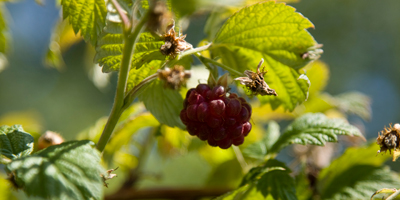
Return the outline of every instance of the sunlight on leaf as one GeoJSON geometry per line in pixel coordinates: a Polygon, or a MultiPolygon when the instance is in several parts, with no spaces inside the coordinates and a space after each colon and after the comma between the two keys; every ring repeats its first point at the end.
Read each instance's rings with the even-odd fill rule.
{"type": "Polygon", "coordinates": [[[106,5],[104,0],[61,0],[61,2],[63,13],[63,19],[69,19],[69,21],[72,26],[75,33],[76,34],[80,33],[86,41],[89,41],[92,45],[96,44],[101,31],[105,25],[107,12],[106,5]]]}
{"type": "MultiPolygon", "coordinates": [[[[122,29],[121,24],[118,23],[108,22],[101,35],[98,43],[96,49],[96,54],[94,60],[99,63],[99,65],[103,67],[103,72],[108,72],[115,71],[119,70],[120,64],[122,57],[123,45],[124,47],[123,40],[122,29]]],[[[132,57],[131,65],[131,69],[140,68],[143,64],[148,63],[154,60],[165,60],[165,56],[160,53],[160,48],[164,43],[159,36],[148,32],[145,32],[140,34],[139,40],[137,42],[135,46],[134,53],[132,57]]]]}
{"type": "Polygon", "coordinates": [[[183,107],[183,99],[179,92],[171,89],[165,88],[164,84],[160,80],[156,80],[146,86],[145,87],[139,97],[139,100],[143,101],[145,105],[147,110],[149,110],[160,123],[165,124],[172,127],[178,127],[184,130],[185,126],[180,119],[179,114],[183,107]]]}
{"type": "Polygon", "coordinates": [[[281,105],[287,110],[292,111],[296,105],[306,100],[308,89],[307,81],[299,79],[300,74],[296,71],[304,66],[311,60],[307,58],[303,59],[301,55],[306,52],[308,48],[316,45],[316,41],[313,38],[305,29],[313,27],[312,23],[300,14],[295,12],[294,8],[281,3],[276,3],[271,1],[253,5],[245,8],[234,14],[223,26],[218,33],[214,41],[213,51],[217,56],[221,57],[223,63],[235,70],[242,72],[247,69],[254,71],[260,59],[264,58],[268,72],[265,77],[266,83],[278,93],[278,97],[260,97],[262,104],[271,103],[272,108],[275,109],[281,105]]]}
{"type": "Polygon", "coordinates": [[[400,187],[400,182],[390,170],[379,167],[391,157],[388,155],[377,155],[378,146],[374,142],[369,145],[362,147],[352,147],[347,149],[344,154],[330,164],[327,168],[323,169],[319,175],[318,180],[321,186],[320,191],[323,196],[330,199],[335,195],[335,199],[368,199],[378,188],[387,187],[400,187]]]}
{"type": "Polygon", "coordinates": [[[9,40],[8,25],[6,19],[7,21],[8,16],[8,12],[7,12],[6,8],[2,2],[0,2],[0,53],[4,53],[3,54],[7,52],[9,47],[8,48],[9,40]]]}
{"type": "Polygon", "coordinates": [[[103,184],[101,179],[100,174],[105,171],[100,164],[100,153],[94,147],[94,143],[90,141],[71,141],[49,147],[32,155],[20,158],[15,160],[6,166],[6,169],[14,174],[15,180],[19,187],[23,188],[28,196],[38,197],[50,199],[101,199],[102,195],[103,184]]]}
{"type": "Polygon", "coordinates": [[[314,114],[310,113],[302,116],[298,118],[290,125],[286,129],[282,135],[274,145],[271,149],[271,152],[274,153],[278,152],[285,147],[291,144],[300,144],[305,145],[309,144],[323,146],[327,142],[337,142],[337,135],[343,135],[358,136],[363,137],[360,131],[356,127],[351,125],[347,122],[342,119],[329,119],[324,115],[320,113],[314,114]]]}

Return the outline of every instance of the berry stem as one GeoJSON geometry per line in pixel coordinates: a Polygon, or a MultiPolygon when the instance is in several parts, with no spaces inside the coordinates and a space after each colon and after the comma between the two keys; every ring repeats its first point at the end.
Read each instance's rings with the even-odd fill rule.
{"type": "Polygon", "coordinates": [[[126,96],[124,100],[124,104],[122,108],[124,110],[129,107],[129,106],[132,102],[137,96],[138,92],[141,88],[147,84],[151,83],[154,80],[158,78],[158,72],[152,75],[151,75],[144,79],[138,84],[130,91],[129,92],[126,96]]]}
{"type": "Polygon", "coordinates": [[[184,57],[185,56],[197,53],[208,49],[212,44],[211,42],[210,44],[209,44],[199,47],[192,49],[189,50],[184,52],[181,55],[180,53],[180,58],[184,57]]]}
{"type": "Polygon", "coordinates": [[[124,11],[121,6],[117,1],[118,0],[111,0],[111,2],[118,13],[123,23],[124,27],[124,31],[130,30],[131,28],[131,24],[126,13],[124,11]]]}
{"type": "Polygon", "coordinates": [[[128,32],[124,31],[124,42],[125,40],[124,48],[122,53],[122,57],[121,64],[118,77],[117,88],[113,106],[110,115],[100,138],[97,144],[96,148],[101,152],[103,151],[110,138],[113,131],[122,113],[126,107],[124,107],[124,103],[126,86],[130,68],[131,59],[134,52],[134,47],[139,36],[139,35],[148,19],[150,13],[148,10],[142,17],[138,23],[137,23],[132,32],[128,32]]]}
{"type": "Polygon", "coordinates": [[[236,146],[232,146],[232,148],[234,151],[237,159],[241,167],[243,172],[246,172],[247,170],[247,166],[248,166],[240,149],[238,149],[240,148],[236,146]]]}

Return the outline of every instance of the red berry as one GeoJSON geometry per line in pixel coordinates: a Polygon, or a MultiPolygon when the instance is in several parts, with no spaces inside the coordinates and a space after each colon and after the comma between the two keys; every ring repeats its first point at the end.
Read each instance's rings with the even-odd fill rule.
{"type": "Polygon", "coordinates": [[[220,124],[221,126],[223,122],[220,118],[212,117],[208,117],[206,120],[207,125],[211,127],[211,128],[215,128],[220,126],[220,124]]]}
{"type": "Polygon", "coordinates": [[[239,120],[237,121],[244,122],[248,121],[250,116],[248,111],[246,107],[242,107],[242,108],[237,118],[239,120]]]}
{"type": "Polygon", "coordinates": [[[231,127],[228,130],[229,135],[230,133],[231,138],[236,138],[240,136],[241,134],[242,136],[242,131],[243,127],[242,124],[238,124],[240,125],[235,125],[231,127]]]}
{"type": "Polygon", "coordinates": [[[208,85],[204,84],[200,84],[196,87],[196,91],[204,97],[206,97],[206,93],[210,90],[210,87],[208,85]]]}
{"type": "Polygon", "coordinates": [[[180,113],[180,117],[183,123],[185,124],[190,135],[196,136],[205,142],[205,139],[210,146],[217,146],[220,148],[225,149],[229,148],[232,144],[237,145],[241,145],[244,141],[244,137],[248,135],[252,128],[252,126],[249,120],[251,116],[251,107],[244,98],[239,97],[234,93],[230,93],[229,98],[226,94],[226,89],[222,86],[216,86],[211,88],[206,84],[200,84],[195,88],[188,90],[183,104],[184,108],[180,113]]]}
{"type": "Polygon", "coordinates": [[[243,144],[244,140],[244,136],[242,135],[232,140],[232,144],[236,146],[238,146],[242,144],[243,144]]]}
{"type": "Polygon", "coordinates": [[[218,145],[220,148],[225,149],[229,148],[232,144],[232,139],[228,137],[226,137],[226,138],[220,141],[218,141],[218,145]]]}
{"type": "Polygon", "coordinates": [[[226,106],[226,115],[229,116],[234,117],[232,116],[237,116],[240,112],[242,107],[241,102],[237,99],[231,99],[227,105],[226,106]]]}
{"type": "Polygon", "coordinates": [[[182,122],[186,125],[188,124],[189,120],[186,113],[186,109],[183,109],[180,113],[180,118],[182,122]]]}
{"type": "Polygon", "coordinates": [[[192,104],[194,105],[189,105],[186,110],[187,116],[190,120],[197,121],[197,109],[198,105],[196,104],[192,104]]]}
{"type": "Polygon", "coordinates": [[[197,108],[197,118],[199,121],[204,122],[207,118],[209,114],[209,107],[207,102],[203,102],[199,104],[197,108]]]}
{"type": "Polygon", "coordinates": [[[214,129],[213,130],[213,138],[216,142],[217,141],[224,139],[227,135],[226,130],[224,127],[219,127],[214,129]]]}
{"type": "Polygon", "coordinates": [[[252,128],[252,126],[250,122],[246,122],[243,124],[243,128],[242,132],[243,136],[247,136],[251,130],[252,128]]]}
{"type": "Polygon", "coordinates": [[[224,114],[225,108],[225,104],[222,100],[218,99],[219,100],[212,100],[210,103],[210,108],[211,114],[213,114],[215,116],[222,116],[224,114]]]}

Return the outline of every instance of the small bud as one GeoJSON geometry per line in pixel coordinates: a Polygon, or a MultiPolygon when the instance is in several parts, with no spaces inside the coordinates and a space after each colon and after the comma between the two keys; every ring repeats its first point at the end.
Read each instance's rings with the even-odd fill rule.
{"type": "Polygon", "coordinates": [[[320,57],[323,52],[322,48],[321,50],[320,48],[324,45],[320,44],[317,44],[307,49],[307,52],[306,52],[302,54],[301,53],[301,58],[304,59],[316,60],[320,57]]]}
{"type": "Polygon", "coordinates": [[[46,131],[43,135],[39,137],[38,142],[38,149],[40,150],[48,147],[51,146],[60,144],[64,142],[64,139],[58,134],[52,131],[46,131]]]}
{"type": "Polygon", "coordinates": [[[158,73],[159,79],[163,80],[165,82],[165,86],[175,90],[178,90],[181,86],[182,85],[186,83],[187,79],[191,77],[191,75],[190,71],[186,70],[185,69],[184,67],[179,65],[175,65],[172,69],[165,67],[166,68],[162,70],[158,70],[158,73]]]}

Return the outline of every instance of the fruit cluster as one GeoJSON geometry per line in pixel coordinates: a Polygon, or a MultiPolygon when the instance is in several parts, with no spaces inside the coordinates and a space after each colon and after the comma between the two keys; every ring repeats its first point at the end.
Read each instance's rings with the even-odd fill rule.
{"type": "Polygon", "coordinates": [[[244,98],[239,97],[234,93],[230,93],[228,96],[223,86],[216,86],[211,88],[206,84],[200,84],[195,88],[190,89],[187,93],[184,102],[184,107],[180,114],[181,121],[187,126],[188,134],[199,137],[203,141],[207,140],[210,146],[217,146],[223,149],[229,148],[232,144],[237,146],[242,144],[244,142],[244,138],[248,135],[252,127],[251,123],[249,121],[251,114],[251,107],[244,98]]]}

